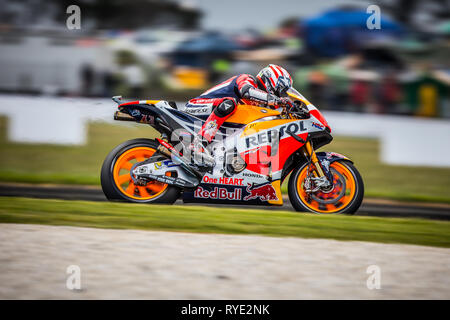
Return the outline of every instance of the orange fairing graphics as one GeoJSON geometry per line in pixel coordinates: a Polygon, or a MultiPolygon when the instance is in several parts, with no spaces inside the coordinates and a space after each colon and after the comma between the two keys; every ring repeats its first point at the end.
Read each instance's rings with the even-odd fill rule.
{"type": "Polygon", "coordinates": [[[247,126],[241,135],[244,145],[245,151],[241,152],[241,156],[247,164],[247,169],[260,174],[265,175],[278,171],[282,169],[286,161],[292,153],[299,149],[303,144],[295,139],[286,132],[289,130],[304,140],[306,140],[308,134],[301,121],[295,120],[286,120],[280,119],[270,121],[258,122],[247,126]]]}
{"type": "Polygon", "coordinates": [[[250,105],[238,105],[233,115],[227,119],[227,122],[243,124],[247,124],[254,121],[265,117],[272,116],[278,116],[281,114],[278,111],[266,108],[262,108],[250,105]]]}
{"type": "Polygon", "coordinates": [[[243,137],[252,135],[258,132],[286,124],[288,123],[298,121],[294,119],[285,120],[287,119],[276,119],[278,120],[273,120],[260,122],[252,123],[246,126],[241,136],[243,139],[243,137]]]}
{"type": "MultiPolygon", "coordinates": [[[[280,140],[279,145],[268,145],[256,147],[245,151],[240,154],[246,163],[247,165],[246,169],[262,175],[266,175],[283,169],[284,164],[291,154],[304,145],[292,137],[289,136],[280,140]]],[[[304,141],[307,137],[307,132],[299,135],[304,141]]]]}
{"type": "Polygon", "coordinates": [[[277,181],[273,181],[271,184],[276,193],[276,198],[278,199],[268,200],[268,201],[270,204],[275,205],[281,205],[283,204],[283,200],[281,190],[281,184],[280,180],[275,180],[277,181]]]}

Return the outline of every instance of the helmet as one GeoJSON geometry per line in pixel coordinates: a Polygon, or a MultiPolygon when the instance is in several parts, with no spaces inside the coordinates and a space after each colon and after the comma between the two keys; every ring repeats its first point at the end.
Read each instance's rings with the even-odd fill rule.
{"type": "Polygon", "coordinates": [[[292,87],[293,82],[292,78],[288,72],[283,68],[279,66],[273,64],[269,64],[269,65],[261,70],[256,77],[264,86],[269,93],[274,94],[281,97],[288,89],[292,87]]]}

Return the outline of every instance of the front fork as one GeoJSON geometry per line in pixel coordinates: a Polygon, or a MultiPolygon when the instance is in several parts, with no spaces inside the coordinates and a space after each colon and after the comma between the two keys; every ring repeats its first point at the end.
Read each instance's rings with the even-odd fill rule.
{"type": "Polygon", "coordinates": [[[314,165],[315,169],[313,172],[316,177],[323,177],[326,175],[325,174],[318,159],[316,154],[312,146],[310,141],[308,141],[304,144],[303,148],[303,152],[306,158],[306,159],[310,159],[311,163],[314,165]]]}
{"type": "Polygon", "coordinates": [[[316,187],[314,188],[311,186],[308,188],[310,192],[314,192],[320,189],[323,191],[330,191],[333,187],[333,182],[330,178],[329,172],[325,172],[316,154],[310,141],[306,141],[303,147],[302,146],[302,151],[306,159],[309,159],[309,163],[314,167],[308,166],[308,178],[311,172],[313,176],[311,180],[315,182],[316,187]]]}

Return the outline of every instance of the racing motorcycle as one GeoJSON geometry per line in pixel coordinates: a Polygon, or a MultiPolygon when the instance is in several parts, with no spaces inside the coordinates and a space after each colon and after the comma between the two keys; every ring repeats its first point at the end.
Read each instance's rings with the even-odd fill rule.
{"type": "Polygon", "coordinates": [[[179,109],[176,103],[162,100],[147,100],[123,102],[120,95],[112,98],[119,105],[113,119],[120,121],[132,121],[153,126],[161,135],[155,139],[135,139],[124,142],[111,151],[104,161],[101,172],[101,183],[104,194],[110,200],[144,203],[162,203],[171,204],[180,198],[186,203],[209,203],[261,205],[283,205],[281,186],[284,180],[289,177],[288,186],[289,199],[295,210],[319,213],[355,213],[361,205],[364,189],[362,177],[349,158],[334,152],[316,152],[316,150],[332,141],[331,129],[321,112],[294,88],[287,91],[290,103],[275,109],[246,105],[238,105],[236,110],[221,127],[208,147],[215,160],[214,166],[205,169],[190,158],[191,152],[188,147],[196,133],[204,123],[204,119],[179,109]]]}

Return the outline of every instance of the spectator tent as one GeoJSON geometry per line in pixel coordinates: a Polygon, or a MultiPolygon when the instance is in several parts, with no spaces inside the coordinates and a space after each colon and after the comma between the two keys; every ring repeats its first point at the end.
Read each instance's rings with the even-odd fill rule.
{"type": "Polygon", "coordinates": [[[396,23],[381,15],[380,22],[381,29],[373,29],[371,30],[367,28],[367,20],[371,15],[364,10],[358,9],[334,9],[326,12],[318,16],[308,19],[303,22],[303,28],[307,50],[314,54],[322,56],[334,57],[357,51],[363,44],[371,40],[383,37],[391,38],[400,36],[403,32],[402,28],[396,23]]]}

